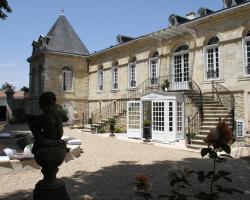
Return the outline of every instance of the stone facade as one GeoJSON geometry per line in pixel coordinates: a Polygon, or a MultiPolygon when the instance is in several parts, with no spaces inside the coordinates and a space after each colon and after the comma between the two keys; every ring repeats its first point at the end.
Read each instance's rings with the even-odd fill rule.
{"type": "MultiPolygon", "coordinates": [[[[30,66],[30,78],[31,98],[35,98],[45,91],[52,91],[56,93],[59,103],[63,105],[66,101],[73,104],[74,115],[81,116],[82,111],[89,117],[100,114],[104,110],[108,113],[118,114],[123,112],[126,107],[126,103],[129,99],[128,94],[136,88],[129,88],[129,64],[133,62],[136,63],[136,67],[135,78],[137,87],[144,84],[150,76],[150,60],[157,51],[158,67],[157,76],[168,76],[172,79],[175,73],[175,69],[174,56],[179,55],[177,51],[178,47],[185,45],[189,47],[185,51],[188,56],[188,76],[192,78],[200,87],[204,94],[212,91],[212,81],[221,84],[234,94],[235,102],[235,119],[243,120],[246,124],[245,131],[250,130],[250,74],[245,72],[246,60],[246,52],[245,48],[246,42],[250,28],[250,17],[249,19],[250,5],[249,1],[241,4],[226,8],[208,15],[201,16],[189,21],[175,25],[171,25],[166,29],[145,35],[100,51],[92,54],[76,53],[69,52],[47,51],[46,48],[38,54],[34,54],[29,58],[30,66]],[[218,38],[217,44],[215,45],[218,50],[218,64],[219,76],[213,79],[207,79],[207,63],[206,56],[209,40],[214,37],[218,38]],[[63,82],[62,69],[65,66],[69,66],[72,70],[73,74],[72,85],[72,90],[65,92],[62,86],[63,82]],[[118,67],[118,88],[113,88],[114,79],[112,70],[114,66],[118,67]],[[99,87],[99,70],[102,69],[103,75],[102,91],[99,87]]],[[[185,115],[188,116],[195,110],[187,101],[185,115]]],[[[53,34],[50,34],[49,40],[53,40],[53,34]]],[[[40,44],[38,40],[35,45],[40,44]]]]}

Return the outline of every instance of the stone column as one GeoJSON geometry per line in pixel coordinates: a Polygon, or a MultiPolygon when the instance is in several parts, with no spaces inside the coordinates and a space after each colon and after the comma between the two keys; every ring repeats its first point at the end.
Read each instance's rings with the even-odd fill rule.
{"type": "Polygon", "coordinates": [[[7,106],[7,121],[10,122],[8,121],[13,120],[13,97],[15,92],[14,91],[11,85],[7,85],[7,88],[5,92],[6,96],[7,106]]]}

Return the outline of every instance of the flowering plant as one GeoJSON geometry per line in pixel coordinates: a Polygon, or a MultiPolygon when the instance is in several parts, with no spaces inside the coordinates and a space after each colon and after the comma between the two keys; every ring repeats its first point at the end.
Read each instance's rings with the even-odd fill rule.
{"type": "Polygon", "coordinates": [[[219,197],[219,192],[222,193],[226,193],[231,194],[234,192],[243,193],[239,190],[234,188],[227,188],[223,186],[217,184],[216,187],[216,192],[214,192],[214,183],[221,179],[223,179],[229,182],[232,182],[232,180],[229,176],[230,172],[223,170],[216,171],[216,163],[226,162],[227,161],[224,157],[232,158],[230,155],[231,151],[231,147],[230,146],[234,141],[235,140],[232,131],[228,125],[224,120],[219,119],[219,121],[215,129],[211,129],[210,131],[204,140],[204,142],[209,146],[206,148],[202,148],[201,152],[201,156],[204,157],[208,154],[209,158],[213,160],[213,169],[210,171],[206,173],[204,171],[200,171],[196,172],[198,177],[198,180],[202,183],[207,179],[211,179],[210,184],[210,193],[208,193],[200,191],[198,195],[195,196],[199,199],[218,199],[219,197]],[[218,155],[219,150],[220,152],[223,151],[226,153],[218,155]]]}
{"type": "Polygon", "coordinates": [[[135,183],[136,195],[146,200],[151,199],[152,199],[152,197],[150,193],[149,194],[150,189],[149,180],[148,182],[148,177],[142,174],[138,175],[137,175],[135,179],[135,183]]]}

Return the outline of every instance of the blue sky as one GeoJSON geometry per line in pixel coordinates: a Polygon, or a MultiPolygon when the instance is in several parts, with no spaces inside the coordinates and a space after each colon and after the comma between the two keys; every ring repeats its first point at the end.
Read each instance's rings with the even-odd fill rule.
{"type": "Polygon", "coordinates": [[[223,0],[41,0],[8,0],[13,11],[5,21],[0,21],[0,85],[7,81],[12,84],[19,90],[23,85],[28,86],[29,72],[29,64],[26,60],[31,54],[31,44],[33,40],[37,40],[40,35],[46,35],[60,14],[62,8],[64,7],[64,14],[88,49],[91,52],[97,51],[115,44],[117,35],[120,34],[136,37],[168,27],[168,18],[170,14],[177,14],[183,16],[192,11],[196,12],[201,7],[206,7],[213,10],[218,10],[223,8],[223,0]]]}

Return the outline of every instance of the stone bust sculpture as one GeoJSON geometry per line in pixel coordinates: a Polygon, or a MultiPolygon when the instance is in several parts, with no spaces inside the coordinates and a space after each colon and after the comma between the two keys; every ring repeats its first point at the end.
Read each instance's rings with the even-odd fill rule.
{"type": "Polygon", "coordinates": [[[56,104],[56,97],[54,93],[50,92],[45,92],[40,96],[39,101],[39,107],[43,110],[43,114],[35,116],[36,115],[27,115],[28,123],[34,137],[34,143],[32,151],[34,153],[34,157],[37,163],[42,167],[42,171],[44,178],[37,183],[34,190],[33,195],[33,200],[70,200],[66,190],[64,182],[60,179],[55,178],[58,171],[58,166],[62,164],[65,158],[66,153],[68,150],[65,143],[61,138],[63,134],[63,128],[62,119],[66,120],[68,117],[62,116],[63,112],[60,106],[56,104]]]}

